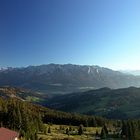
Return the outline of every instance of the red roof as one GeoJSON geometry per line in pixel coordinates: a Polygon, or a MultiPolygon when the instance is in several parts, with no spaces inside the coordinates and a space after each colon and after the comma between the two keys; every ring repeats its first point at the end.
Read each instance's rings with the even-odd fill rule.
{"type": "Polygon", "coordinates": [[[0,130],[0,140],[14,140],[14,138],[18,137],[19,134],[17,132],[10,130],[6,128],[1,127],[0,130]]]}

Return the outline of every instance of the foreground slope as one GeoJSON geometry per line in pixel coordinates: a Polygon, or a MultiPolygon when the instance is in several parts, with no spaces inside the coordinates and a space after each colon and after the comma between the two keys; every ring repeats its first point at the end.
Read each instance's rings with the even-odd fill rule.
{"type": "Polygon", "coordinates": [[[35,91],[40,91],[46,93],[66,93],[89,90],[90,89],[95,89],[104,87],[115,88],[123,88],[131,86],[140,86],[140,77],[131,75],[127,75],[120,72],[105,68],[97,66],[79,65],[65,64],[67,65],[52,64],[47,65],[35,66],[31,66],[24,68],[9,68],[4,70],[0,70],[0,86],[6,86],[4,85],[15,86],[34,90],[35,91]]]}
{"type": "Polygon", "coordinates": [[[98,126],[102,127],[104,124],[108,122],[108,120],[100,117],[89,116],[74,114],[67,113],[53,110],[43,107],[38,105],[32,104],[26,101],[21,101],[21,100],[14,97],[4,99],[4,97],[0,98],[0,126],[11,129],[11,130],[15,130],[19,132],[20,136],[24,137],[27,140],[36,140],[37,138],[37,134],[41,132],[46,133],[46,127],[44,127],[44,123],[53,124],[69,125],[70,124],[76,126],[80,126],[78,125],[82,124],[86,127],[88,123],[88,126],[98,126]]]}
{"type": "MultiPolygon", "coordinates": [[[[0,126],[14,130],[18,131],[21,137],[23,137],[27,140],[31,139],[33,140],[40,139],[40,138],[44,140],[49,139],[53,139],[52,140],[56,139],[63,140],[69,139],[74,140],[82,140],[80,139],[87,140],[99,138],[119,138],[123,137],[130,138],[134,140],[138,140],[140,135],[140,121],[138,120],[121,121],[119,120],[110,120],[100,117],[91,116],[68,113],[63,112],[49,109],[38,105],[32,104],[28,102],[25,99],[24,101],[20,98],[16,98],[19,96],[8,96],[9,95],[13,94],[18,95],[18,94],[20,90],[15,88],[11,88],[2,88],[2,92],[4,89],[6,90],[2,93],[8,95],[6,96],[2,96],[2,98],[0,98],[0,126]],[[54,125],[54,124],[58,124],[59,125],[54,125]],[[132,133],[129,132],[134,132],[132,133]]],[[[105,91],[110,90],[106,88],[101,90],[105,91]]]]}
{"type": "Polygon", "coordinates": [[[108,88],[104,88],[96,90],[92,90],[87,92],[80,93],[76,93],[55,97],[47,101],[46,105],[52,108],[59,109],[65,111],[72,112],[76,112],[85,114],[100,115],[110,118],[124,119],[131,118],[139,118],[140,116],[140,88],[130,87],[131,88],[119,89],[113,90],[108,88]]]}

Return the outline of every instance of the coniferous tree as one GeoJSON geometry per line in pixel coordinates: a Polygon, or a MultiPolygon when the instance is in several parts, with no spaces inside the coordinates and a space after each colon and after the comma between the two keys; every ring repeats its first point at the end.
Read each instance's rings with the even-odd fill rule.
{"type": "Polygon", "coordinates": [[[49,125],[48,132],[49,133],[51,133],[51,127],[49,125]]]}
{"type": "Polygon", "coordinates": [[[97,130],[96,131],[95,136],[99,136],[99,134],[97,130]]]}
{"type": "Polygon", "coordinates": [[[72,131],[72,128],[70,124],[69,129],[69,131],[72,131]]]}
{"type": "Polygon", "coordinates": [[[35,134],[35,139],[33,140],[38,140],[38,137],[36,132],[35,134]]]}
{"type": "Polygon", "coordinates": [[[97,125],[95,118],[92,118],[92,126],[94,127],[98,126],[97,125]]]}
{"type": "Polygon", "coordinates": [[[83,125],[80,125],[78,130],[78,134],[81,135],[83,134],[83,125]]]}
{"type": "Polygon", "coordinates": [[[133,133],[132,122],[127,121],[129,122],[127,122],[128,132],[128,136],[126,137],[130,138],[133,138],[134,137],[133,133]]]}
{"type": "Polygon", "coordinates": [[[108,130],[106,125],[104,125],[103,128],[104,129],[106,134],[108,134],[108,130]]]}
{"type": "Polygon", "coordinates": [[[106,132],[104,128],[104,126],[101,131],[101,138],[104,139],[107,137],[106,132]]]}
{"type": "Polygon", "coordinates": [[[70,129],[66,128],[66,134],[69,135],[69,130],[70,129]]]}
{"type": "Polygon", "coordinates": [[[122,121],[122,126],[121,135],[122,137],[126,137],[127,135],[127,126],[125,121],[122,121]]]}

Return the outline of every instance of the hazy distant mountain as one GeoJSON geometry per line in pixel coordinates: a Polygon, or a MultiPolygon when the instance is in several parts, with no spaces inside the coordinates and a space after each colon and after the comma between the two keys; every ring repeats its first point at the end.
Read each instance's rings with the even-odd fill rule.
{"type": "Polygon", "coordinates": [[[46,103],[46,105],[52,108],[64,111],[70,112],[74,112],[86,114],[104,116],[109,118],[120,119],[136,118],[140,118],[140,88],[130,87],[129,88],[121,89],[115,89],[113,90],[108,88],[104,88],[95,90],[91,90],[86,92],[75,93],[64,95],[58,96],[48,100],[46,103]]]}
{"type": "Polygon", "coordinates": [[[65,64],[67,65],[52,64],[47,65],[35,66],[31,66],[24,68],[10,68],[4,69],[0,71],[0,86],[6,86],[4,85],[15,86],[25,88],[48,93],[68,93],[78,91],[83,91],[91,89],[95,89],[104,87],[115,88],[122,88],[132,86],[140,86],[140,77],[131,75],[129,75],[116,71],[114,71],[110,69],[97,66],[79,65],[65,64]]]}
{"type": "Polygon", "coordinates": [[[140,70],[122,70],[121,72],[128,74],[131,74],[136,76],[140,76],[140,70]]]}

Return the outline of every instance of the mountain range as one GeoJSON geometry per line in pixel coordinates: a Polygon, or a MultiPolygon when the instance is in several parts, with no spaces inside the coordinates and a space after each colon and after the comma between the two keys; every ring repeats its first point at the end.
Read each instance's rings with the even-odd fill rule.
{"type": "Polygon", "coordinates": [[[122,70],[120,71],[127,74],[131,74],[136,76],[140,76],[140,70],[122,70]]]}
{"type": "Polygon", "coordinates": [[[92,89],[96,89],[100,88],[107,87],[114,89],[121,88],[125,88],[131,86],[139,87],[140,85],[140,76],[135,76],[127,74],[122,73],[118,71],[114,71],[110,69],[102,67],[97,66],[81,65],[77,65],[67,64],[63,65],[57,64],[47,64],[49,65],[31,66],[20,68],[11,68],[1,69],[0,72],[0,86],[7,86],[5,85],[12,86],[26,89],[30,89],[34,91],[51,94],[60,94],[76,92],[82,91],[86,91],[92,89]]]}

